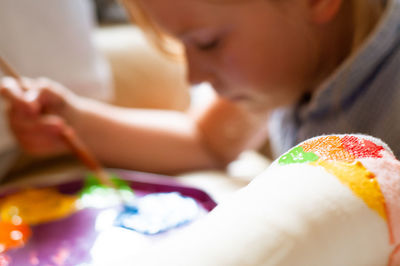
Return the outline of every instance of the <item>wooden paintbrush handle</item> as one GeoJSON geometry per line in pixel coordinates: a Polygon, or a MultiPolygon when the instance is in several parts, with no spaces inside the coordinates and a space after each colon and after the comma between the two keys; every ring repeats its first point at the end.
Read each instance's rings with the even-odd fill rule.
{"type": "Polygon", "coordinates": [[[90,153],[86,147],[83,143],[76,135],[74,131],[70,127],[66,126],[63,130],[61,134],[65,141],[71,149],[90,170],[95,171],[96,171],[101,168],[100,164],[90,153]]]}
{"type": "Polygon", "coordinates": [[[21,78],[17,72],[0,56],[0,68],[5,75],[13,77],[15,79],[20,80],[21,78]]]}
{"type": "Polygon", "coordinates": [[[65,141],[78,158],[91,170],[94,172],[99,179],[101,183],[111,187],[115,187],[114,183],[112,182],[110,177],[108,173],[104,171],[103,167],[91,153],[84,143],[80,139],[72,128],[66,125],[65,125],[63,130],[61,134],[65,141]]]}

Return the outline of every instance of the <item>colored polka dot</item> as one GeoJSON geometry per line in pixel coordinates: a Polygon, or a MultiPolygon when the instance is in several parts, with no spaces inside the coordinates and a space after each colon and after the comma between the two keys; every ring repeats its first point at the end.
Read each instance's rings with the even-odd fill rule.
{"type": "Polygon", "coordinates": [[[385,203],[385,200],[378,183],[374,175],[365,168],[360,162],[352,163],[352,164],[343,162],[335,161],[327,161],[319,160],[314,164],[324,167],[326,171],[336,176],[342,183],[346,185],[352,190],[354,194],[361,198],[369,207],[377,212],[382,218],[387,219],[385,203]]]}
{"type": "Polygon", "coordinates": [[[381,146],[376,145],[376,144],[371,141],[365,139],[361,139],[354,136],[346,136],[341,139],[341,141],[345,150],[352,154],[355,158],[365,158],[369,157],[374,158],[382,158],[381,151],[385,149],[381,146]]]}
{"type": "Polygon", "coordinates": [[[312,162],[318,160],[319,157],[315,154],[311,152],[305,152],[301,146],[299,146],[294,148],[287,153],[280,157],[280,158],[278,162],[283,165],[289,164],[298,163],[312,162]]]}
{"type": "Polygon", "coordinates": [[[325,136],[327,137],[322,137],[311,140],[301,144],[301,148],[302,146],[305,152],[313,152],[318,155],[321,159],[326,160],[335,160],[345,162],[354,162],[355,156],[344,149],[342,142],[340,137],[336,136],[325,136]]]}

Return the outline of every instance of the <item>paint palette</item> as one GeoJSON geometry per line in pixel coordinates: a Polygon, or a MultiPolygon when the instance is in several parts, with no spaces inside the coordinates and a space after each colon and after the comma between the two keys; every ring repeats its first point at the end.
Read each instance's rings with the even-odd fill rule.
{"type": "MultiPolygon", "coordinates": [[[[216,204],[209,195],[200,190],[182,185],[168,178],[152,174],[121,170],[112,170],[116,175],[127,183],[134,191],[134,205],[128,209],[134,216],[127,215],[126,207],[119,204],[114,204],[95,206],[102,199],[106,198],[106,193],[91,198],[90,204],[85,203],[71,204],[81,196],[85,184],[83,176],[68,182],[53,186],[45,187],[37,187],[28,190],[10,191],[0,195],[0,202],[1,206],[0,219],[0,265],[91,265],[95,259],[108,252],[111,245],[114,250],[123,250],[127,248],[134,251],[135,247],[158,240],[181,229],[188,222],[199,218],[214,208],[216,204]],[[3,237],[7,237],[6,245],[1,243],[3,237]],[[10,202],[19,204],[18,210],[10,202]],[[139,210],[143,215],[135,216],[139,210]],[[156,216],[160,214],[163,215],[161,219],[156,216]],[[160,227],[160,221],[164,224],[160,227]],[[136,230],[127,229],[131,227],[136,230]]],[[[106,203],[113,202],[111,197],[106,203]]]]}

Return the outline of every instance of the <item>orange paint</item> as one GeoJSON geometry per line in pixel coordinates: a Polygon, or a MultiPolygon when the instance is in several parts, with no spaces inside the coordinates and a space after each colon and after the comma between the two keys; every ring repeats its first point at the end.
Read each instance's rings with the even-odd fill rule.
{"type": "Polygon", "coordinates": [[[0,221],[0,253],[2,253],[9,249],[14,248],[22,247],[27,241],[31,235],[31,231],[28,225],[24,224],[14,224],[10,222],[8,222],[0,221]]]}
{"type": "Polygon", "coordinates": [[[76,210],[76,196],[65,195],[60,193],[55,189],[49,188],[45,188],[43,189],[30,189],[8,196],[3,203],[0,210],[0,216],[2,221],[10,221],[21,220],[23,223],[33,225],[52,221],[66,217],[76,210]]]}
{"type": "Polygon", "coordinates": [[[326,171],[332,174],[338,178],[342,183],[346,185],[352,190],[354,194],[361,198],[367,205],[369,207],[375,211],[383,218],[387,220],[385,201],[385,199],[382,193],[379,185],[374,175],[370,172],[358,161],[352,164],[343,162],[335,161],[326,161],[320,160],[311,164],[319,165],[325,168],[326,171]]]}
{"type": "Polygon", "coordinates": [[[304,150],[306,152],[313,152],[318,155],[321,159],[326,160],[333,160],[345,162],[352,162],[355,160],[355,156],[350,153],[344,148],[340,137],[336,136],[325,136],[327,137],[322,137],[311,140],[304,143],[300,145],[304,150]]]}

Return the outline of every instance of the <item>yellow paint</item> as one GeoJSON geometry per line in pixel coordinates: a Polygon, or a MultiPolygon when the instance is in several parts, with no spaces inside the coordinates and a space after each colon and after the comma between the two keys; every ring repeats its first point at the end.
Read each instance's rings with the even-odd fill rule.
{"type": "Polygon", "coordinates": [[[0,209],[0,216],[2,221],[14,221],[19,219],[24,223],[32,225],[48,222],[66,217],[76,210],[76,203],[77,197],[75,196],[61,194],[56,189],[48,188],[42,189],[31,189],[25,190],[7,197],[3,202],[0,209]]]}
{"type": "Polygon", "coordinates": [[[328,161],[320,160],[311,164],[318,165],[323,167],[330,173],[336,176],[342,183],[346,185],[372,209],[376,211],[382,218],[387,219],[385,208],[385,200],[378,183],[373,173],[369,172],[360,162],[352,163],[341,162],[335,161],[328,161]]]}

